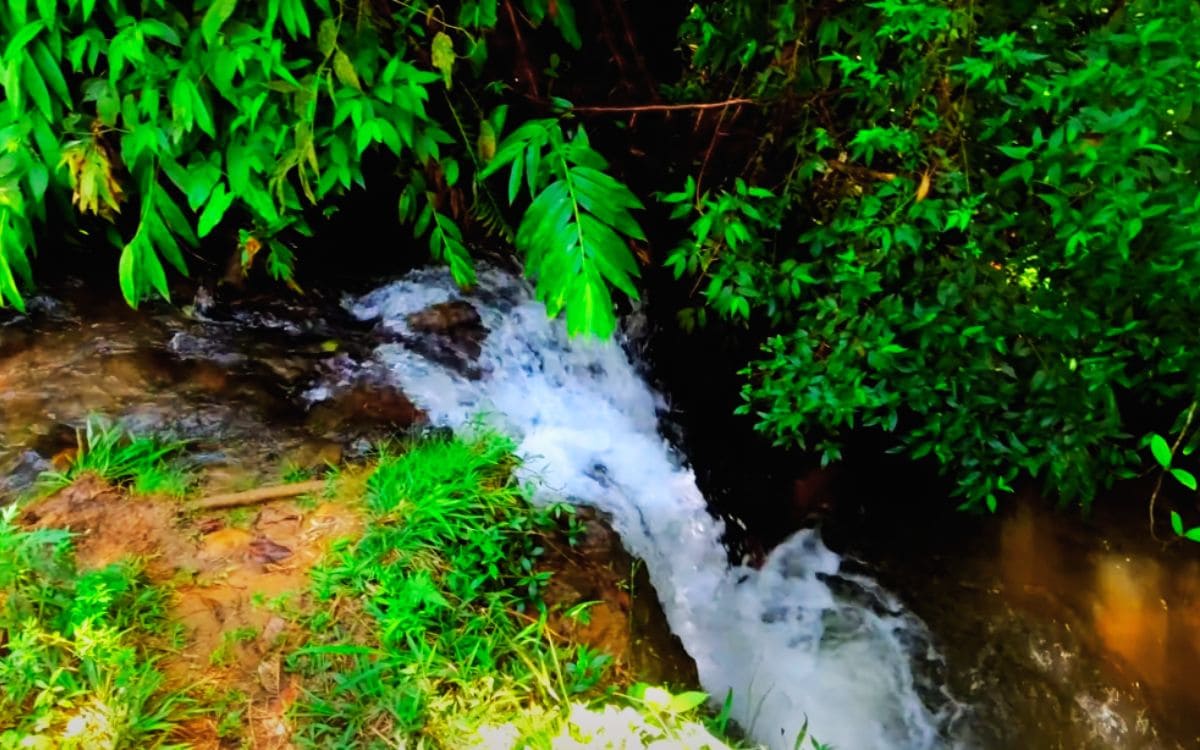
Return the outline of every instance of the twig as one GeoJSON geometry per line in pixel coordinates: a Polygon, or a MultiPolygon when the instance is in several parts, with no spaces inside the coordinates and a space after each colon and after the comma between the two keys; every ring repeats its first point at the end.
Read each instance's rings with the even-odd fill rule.
{"type": "Polygon", "coordinates": [[[209,510],[230,508],[292,497],[318,491],[324,490],[327,484],[325,480],[313,480],[311,481],[266,487],[246,491],[216,495],[201,499],[190,504],[190,508],[200,510],[209,510]]]}
{"type": "Polygon", "coordinates": [[[529,92],[536,97],[540,96],[536,74],[528,58],[528,52],[520,30],[516,13],[510,0],[505,0],[504,6],[510,21],[516,47],[516,57],[515,64],[526,77],[528,81],[529,92]]]}
{"type": "MultiPolygon", "coordinates": [[[[1156,502],[1165,476],[1168,468],[1164,468],[1159,474],[1150,498],[1148,511],[1150,532],[1153,539],[1160,541],[1155,532],[1155,512],[1156,502]]],[[[1198,402],[1194,401],[1189,408],[1185,422],[1170,452],[1172,463],[1175,455],[1187,434],[1197,410],[1198,402]]]]}
{"type": "Polygon", "coordinates": [[[682,111],[715,109],[735,105],[746,104],[753,105],[758,103],[752,99],[739,97],[718,102],[671,104],[616,105],[573,106],[570,111],[577,112],[615,112],[619,113],[628,112],[664,111],[682,111]]]}

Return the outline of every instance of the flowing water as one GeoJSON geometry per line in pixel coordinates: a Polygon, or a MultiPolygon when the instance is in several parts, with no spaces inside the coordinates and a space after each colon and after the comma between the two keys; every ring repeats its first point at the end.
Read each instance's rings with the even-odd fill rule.
{"type": "MultiPolygon", "coordinates": [[[[774,550],[760,569],[728,566],[721,525],[712,517],[690,471],[658,432],[658,415],[664,405],[615,342],[569,341],[560,321],[548,321],[543,307],[530,299],[524,285],[503,274],[485,270],[477,291],[466,297],[480,313],[489,333],[482,351],[482,377],[463,377],[397,344],[382,345],[375,353],[399,384],[438,423],[464,430],[481,414],[519,440],[527,476],[538,480],[545,496],[593,504],[610,514],[628,550],[644,560],[672,627],[696,661],[703,688],[718,697],[733,691],[733,717],[754,737],[779,749],[792,748],[807,715],[816,736],[841,748],[928,748],[937,746],[954,704],[947,699],[924,703],[914,660],[935,659],[925,627],[866,577],[848,578],[862,593],[854,599],[837,597],[827,579],[839,576],[841,562],[812,531],[801,531],[774,550]]],[[[355,316],[377,320],[398,335],[409,335],[407,317],[433,304],[460,297],[447,273],[421,272],[367,295],[352,306],[355,316]]]]}
{"type": "Polygon", "coordinates": [[[37,300],[31,317],[0,320],[0,494],[16,492],[71,442],[72,431],[90,411],[108,413],[142,429],[164,429],[198,440],[195,455],[221,490],[285,466],[351,457],[397,424],[414,419],[409,397],[437,424],[470,431],[480,419],[518,438],[526,475],[544,496],[594,505],[609,513],[627,548],[644,559],[673,629],[696,662],[703,686],[719,700],[732,690],[735,719],[754,736],[774,748],[790,748],[806,717],[815,736],[843,750],[947,748],[1193,748],[1200,733],[1200,582],[1200,565],[1179,546],[1165,556],[1157,546],[1124,542],[1034,500],[1015,506],[999,519],[941,515],[925,510],[879,515],[890,502],[849,502],[827,524],[828,547],[816,529],[799,529],[754,565],[730,565],[721,522],[712,516],[684,456],[665,438],[665,403],[619,344],[569,340],[518,280],[487,269],[472,294],[460,293],[442,271],[418,271],[369,293],[338,300],[311,296],[301,306],[261,300],[242,307],[214,305],[203,295],[185,315],[166,308],[135,314],[73,288],[37,300]],[[468,362],[414,322],[410,315],[447,300],[466,300],[477,310],[487,334],[468,362]]]}

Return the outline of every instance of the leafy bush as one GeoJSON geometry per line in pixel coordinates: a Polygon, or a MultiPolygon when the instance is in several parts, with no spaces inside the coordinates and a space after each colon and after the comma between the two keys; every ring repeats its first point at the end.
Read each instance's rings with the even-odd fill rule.
{"type": "MultiPolygon", "coordinates": [[[[0,65],[5,96],[0,117],[0,304],[23,305],[22,287],[33,284],[31,254],[49,202],[70,218],[67,196],[84,219],[81,228],[99,229],[120,252],[118,275],[124,297],[133,307],[152,294],[169,298],[168,265],[186,275],[188,253],[220,226],[235,227],[243,271],[258,263],[274,278],[294,286],[292,237],[311,235],[313,210],[333,211],[340,196],[365,184],[364,161],[386,153],[405,185],[398,211],[464,285],[474,276],[459,220],[475,215],[483,225],[502,231],[505,222],[491,194],[474,179],[495,150],[506,109],[481,110],[484,89],[453,93],[462,58],[476,75],[488,56],[484,37],[497,23],[497,0],[466,1],[447,8],[428,2],[342,4],[324,0],[270,0],[260,3],[201,0],[192,7],[160,0],[43,0],[34,5],[14,0],[0,6],[0,65]]],[[[606,334],[613,329],[609,282],[631,295],[632,254],[611,230],[638,237],[641,231],[624,210],[612,216],[594,205],[576,223],[574,245],[536,243],[527,247],[551,310],[568,309],[576,330],[606,334]]],[[[559,173],[569,159],[573,170],[604,167],[580,130],[568,137],[557,120],[541,120],[538,131],[548,136],[547,175],[559,173]]],[[[568,43],[581,44],[572,6],[567,1],[523,0],[524,20],[534,26],[551,21],[568,43]]],[[[556,201],[577,213],[595,191],[560,195],[551,183],[538,208],[556,201]]],[[[636,208],[637,200],[602,174],[590,184],[636,208]]],[[[532,154],[528,177],[531,192],[545,186],[532,154]]]]}
{"type": "MultiPolygon", "coordinates": [[[[662,91],[685,104],[713,99],[688,124],[716,123],[706,151],[663,160],[678,192],[660,195],[686,237],[665,260],[703,299],[680,314],[689,326],[716,317],[763,335],[763,355],[747,367],[743,408],[770,437],[839,458],[848,431],[865,427],[893,431],[908,456],[931,456],[953,477],[967,504],[992,507],[1022,472],[1041,478],[1065,497],[1089,501],[1098,487],[1141,463],[1131,434],[1165,426],[1128,423],[1130,413],[1178,409],[1195,400],[1199,353],[1185,322],[1200,312],[1193,251],[1200,239],[1200,192],[1195,171],[1200,137],[1200,10],[1188,0],[982,4],[937,0],[828,3],[809,0],[708,0],[690,5],[679,29],[686,69],[662,91]],[[750,102],[735,129],[723,101],[750,102]]],[[[474,279],[467,245],[484,230],[514,241],[551,315],[565,312],[571,332],[609,335],[615,328],[613,289],[636,298],[639,270],[628,242],[643,239],[637,194],[619,181],[561,97],[516,94],[510,79],[535,76],[521,31],[553,26],[558,50],[594,64],[576,6],[567,0],[482,0],[341,4],[328,0],[200,1],[193,6],[125,0],[12,0],[0,7],[0,144],[0,301],[19,306],[32,277],[31,248],[43,225],[61,213],[120,248],[118,276],[129,304],[169,292],[168,265],[185,274],[187,255],[206,238],[223,236],[245,270],[258,265],[283,283],[293,283],[294,242],[365,180],[364,162],[382,155],[403,185],[397,213],[465,285],[474,279]],[[490,191],[504,171],[508,209],[490,191]],[[489,65],[493,46],[513,58],[489,65]]],[[[557,52],[543,75],[556,77],[557,52]]]]}
{"type": "Polygon", "coordinates": [[[747,367],[743,409],[776,441],[816,447],[828,461],[838,458],[848,430],[865,427],[897,432],[901,448],[914,458],[931,456],[952,475],[966,503],[992,507],[1022,471],[1041,478],[1064,497],[1089,501],[1099,485],[1125,474],[1140,462],[1123,413],[1178,408],[1196,396],[1200,354],[1187,321],[1200,314],[1200,282],[1194,252],[1200,245],[1200,190],[1193,165],[1200,159],[1200,7],[1184,0],[992,4],[886,0],[841,4],[763,1],[698,3],[682,32],[694,51],[687,95],[734,93],[759,100],[762,136],[743,174],[692,182],[665,200],[692,221],[690,235],[668,259],[678,275],[700,275],[705,306],[736,324],[752,321],[769,329],[762,358],[747,367]]]}

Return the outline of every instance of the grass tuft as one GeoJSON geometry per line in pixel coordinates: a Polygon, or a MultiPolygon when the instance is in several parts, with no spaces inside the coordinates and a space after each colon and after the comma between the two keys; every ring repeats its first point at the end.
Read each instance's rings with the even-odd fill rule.
{"type": "Polygon", "coordinates": [[[149,495],[153,494],[182,498],[189,493],[196,479],[181,457],[188,441],[170,440],[155,436],[136,436],[107,420],[97,416],[90,416],[78,438],[78,451],[64,470],[42,473],[38,484],[43,493],[49,493],[65,487],[82,476],[90,474],[127,489],[136,494],[149,495]]]}

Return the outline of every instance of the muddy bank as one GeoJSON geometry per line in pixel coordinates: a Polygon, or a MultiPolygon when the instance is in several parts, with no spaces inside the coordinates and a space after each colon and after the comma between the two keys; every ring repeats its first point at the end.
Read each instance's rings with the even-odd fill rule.
{"type": "MultiPolygon", "coordinates": [[[[186,693],[202,705],[220,705],[245,717],[245,722],[230,727],[218,712],[204,712],[178,727],[174,738],[196,748],[217,748],[241,741],[258,748],[292,748],[289,709],[305,689],[301,679],[286,668],[286,657],[307,638],[297,618],[310,609],[311,570],[338,540],[354,540],[362,531],[365,470],[349,468],[324,492],[214,512],[194,511],[176,499],[134,496],[88,475],[57,493],[27,506],[19,517],[26,527],[71,530],[80,571],[92,570],[132,558],[141,561],[150,583],[170,591],[168,621],[180,629],[175,648],[164,652],[159,666],[165,677],[164,690],[186,693]]],[[[610,526],[593,511],[580,511],[581,534],[572,547],[564,535],[545,539],[544,569],[552,574],[545,596],[552,628],[569,641],[587,644],[614,658],[614,668],[623,680],[662,681],[681,689],[695,687],[695,667],[671,634],[640,564],[624,552],[610,526]],[[586,605],[588,617],[567,617],[568,609],[586,605]]]]}

